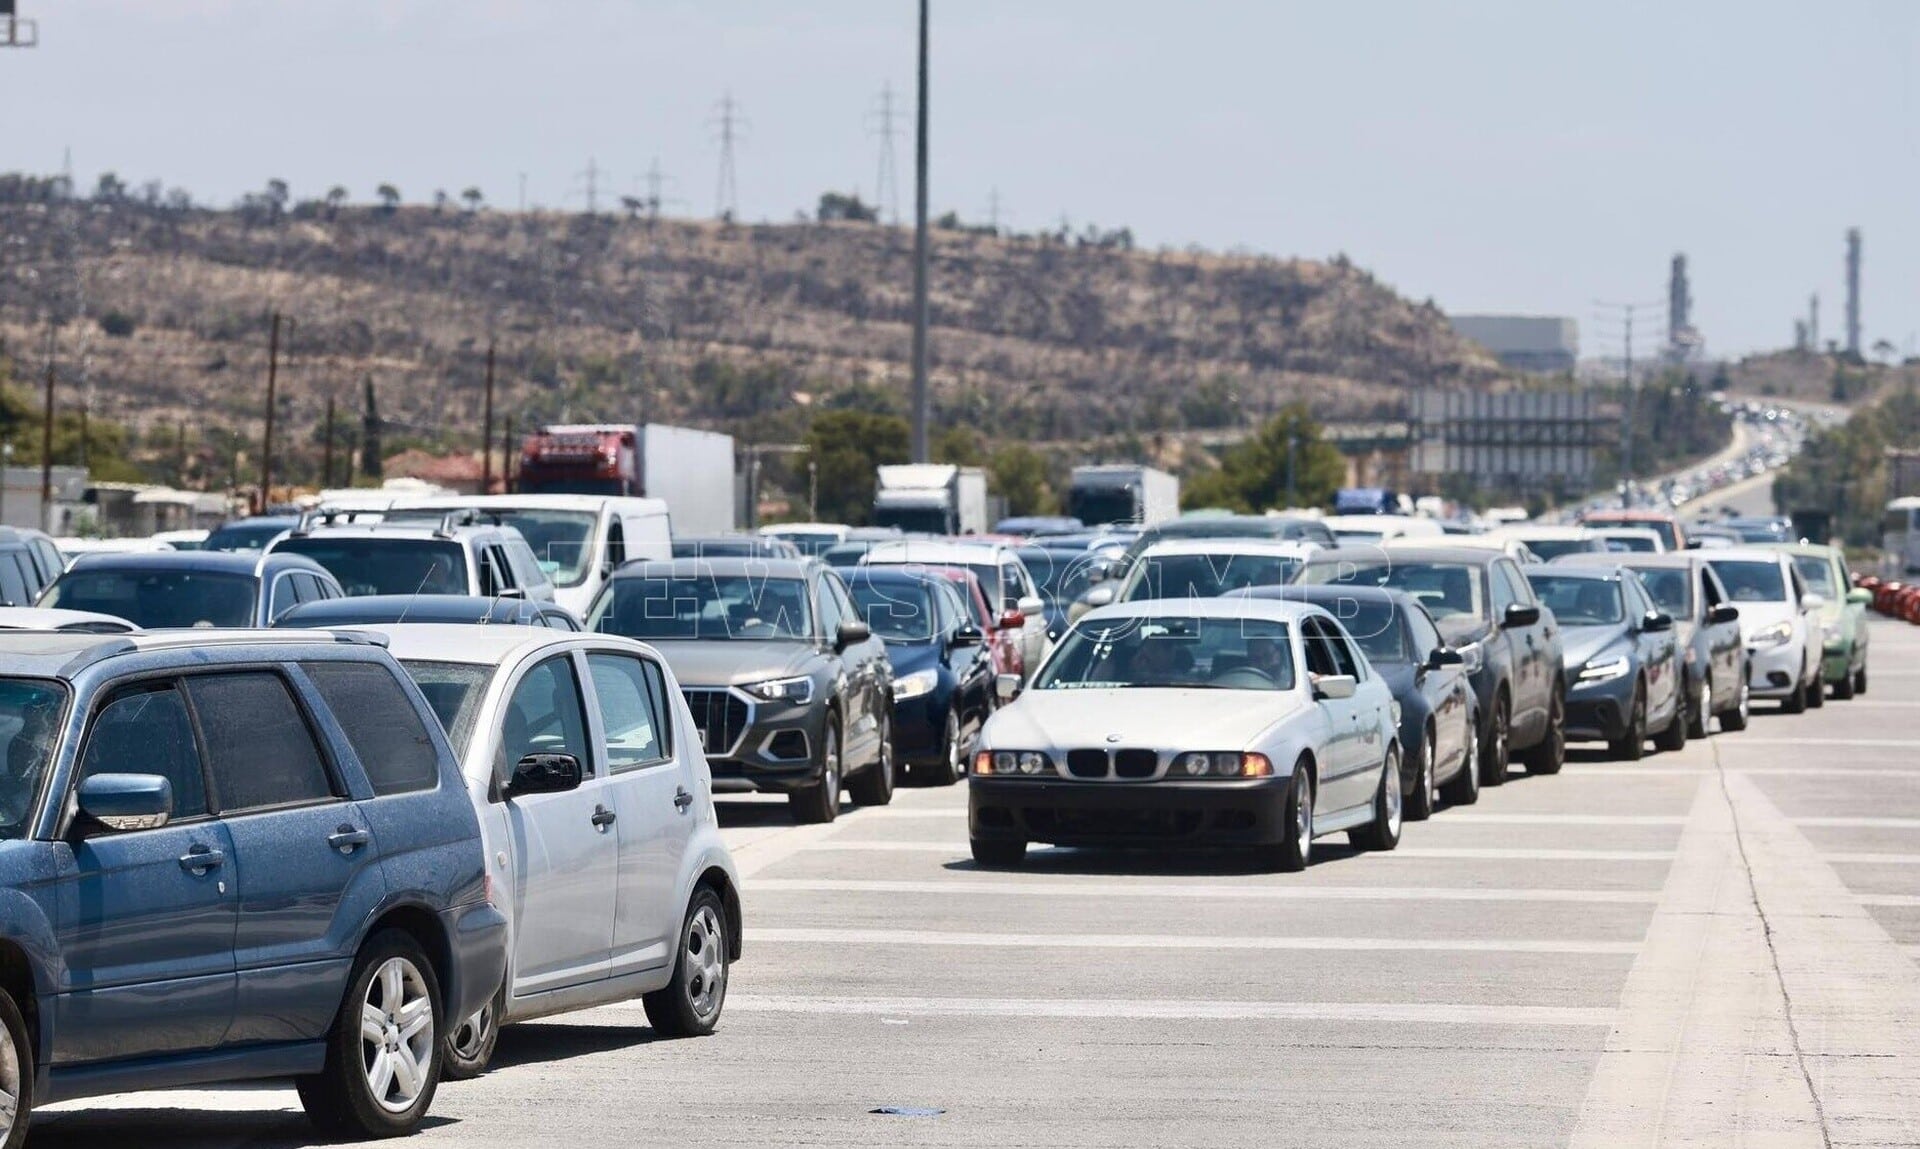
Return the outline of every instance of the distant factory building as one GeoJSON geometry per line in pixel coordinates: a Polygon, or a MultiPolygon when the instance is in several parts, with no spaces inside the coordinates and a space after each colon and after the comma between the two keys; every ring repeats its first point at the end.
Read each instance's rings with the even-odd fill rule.
{"type": "Polygon", "coordinates": [[[1529,372],[1559,374],[1572,372],[1578,357],[1578,327],[1575,319],[1563,317],[1504,315],[1458,315],[1451,318],[1452,325],[1459,334],[1484,346],[1506,367],[1529,372]]]}

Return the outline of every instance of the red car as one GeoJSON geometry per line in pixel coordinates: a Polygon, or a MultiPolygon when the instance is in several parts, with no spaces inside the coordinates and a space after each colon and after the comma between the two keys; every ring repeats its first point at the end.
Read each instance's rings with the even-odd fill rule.
{"type": "Polygon", "coordinates": [[[947,577],[960,587],[962,597],[969,605],[974,623],[986,634],[996,674],[1010,674],[1024,676],[1025,670],[1021,641],[1023,622],[1006,628],[1004,618],[993,613],[978,576],[968,569],[955,567],[927,567],[927,571],[947,577]]]}

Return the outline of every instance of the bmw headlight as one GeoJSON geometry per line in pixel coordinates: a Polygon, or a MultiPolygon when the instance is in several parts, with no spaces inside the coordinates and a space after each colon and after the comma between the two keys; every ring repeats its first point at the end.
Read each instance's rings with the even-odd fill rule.
{"type": "Polygon", "coordinates": [[[1579,685],[1589,685],[1614,680],[1627,674],[1631,667],[1629,658],[1625,655],[1619,655],[1614,657],[1590,661],[1580,671],[1577,681],[1579,685]]]}
{"type": "Polygon", "coordinates": [[[1262,777],[1272,774],[1271,762],[1264,755],[1236,752],[1187,752],[1176,756],[1168,774],[1169,779],[1213,779],[1262,777]]]}
{"type": "Polygon", "coordinates": [[[794,705],[806,705],[812,701],[814,689],[812,679],[808,676],[796,676],[753,683],[741,687],[750,695],[761,700],[771,702],[783,702],[794,705]]]}
{"type": "Polygon", "coordinates": [[[973,772],[977,775],[999,777],[1032,777],[1051,776],[1054,772],[1051,761],[1046,754],[1035,751],[1001,750],[989,751],[983,750],[974,755],[973,772]]]}
{"type": "Polygon", "coordinates": [[[1791,640],[1793,632],[1792,625],[1789,621],[1780,621],[1755,631],[1749,638],[1748,644],[1753,647],[1771,647],[1783,644],[1791,640]]]}
{"type": "Polygon", "coordinates": [[[893,697],[896,702],[912,699],[928,694],[936,688],[938,681],[937,671],[930,669],[910,673],[894,679],[892,685],[893,697]]]}

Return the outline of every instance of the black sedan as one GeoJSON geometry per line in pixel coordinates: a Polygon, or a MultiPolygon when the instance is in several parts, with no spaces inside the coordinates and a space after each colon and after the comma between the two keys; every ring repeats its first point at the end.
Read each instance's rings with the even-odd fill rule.
{"type": "Polygon", "coordinates": [[[1564,674],[1568,684],[1565,736],[1571,741],[1606,740],[1611,757],[1638,760],[1651,734],[1661,750],[1679,750],[1688,739],[1688,721],[1681,684],[1682,658],[1672,616],[1656,607],[1637,575],[1618,566],[1595,568],[1537,565],[1524,568],[1535,593],[1563,624],[1564,674]]]}
{"type": "Polygon", "coordinates": [[[973,621],[954,583],[941,575],[900,567],[862,567],[846,572],[849,593],[874,635],[884,641],[893,674],[893,732],[896,758],[916,780],[923,775],[936,785],[950,785],[965,777],[968,749],[994,708],[994,667],[984,632],[973,621]]]}
{"type": "Polygon", "coordinates": [[[1454,804],[1469,805],[1478,801],[1478,716],[1473,689],[1463,656],[1446,644],[1428,610],[1409,594],[1380,587],[1293,586],[1256,588],[1236,593],[1248,596],[1314,603],[1334,614],[1387,683],[1398,706],[1406,819],[1423,820],[1432,814],[1442,796],[1454,804]]]}

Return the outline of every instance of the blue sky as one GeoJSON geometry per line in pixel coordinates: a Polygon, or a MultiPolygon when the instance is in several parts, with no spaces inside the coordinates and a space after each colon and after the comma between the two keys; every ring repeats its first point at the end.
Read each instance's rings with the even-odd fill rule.
{"type": "MultiPolygon", "coordinates": [[[[1579,317],[1588,354],[1609,343],[1593,300],[1661,301],[1671,254],[1690,254],[1699,325],[1717,353],[1782,346],[1811,291],[1821,292],[1823,333],[1840,335],[1843,230],[1865,230],[1865,332],[1903,346],[1920,331],[1920,155],[1913,61],[1920,44],[1920,5],[1893,0],[1628,2],[1281,2],[1085,0],[934,0],[934,208],[982,218],[995,188],[1014,226],[1130,226],[1141,241],[1319,257],[1342,251],[1405,293],[1455,311],[1526,311],[1579,317]]],[[[41,48],[0,54],[0,169],[57,170],[66,146],[83,187],[107,168],[134,182],[157,177],[220,203],[281,176],[302,196],[341,182],[360,200],[391,180],[413,201],[476,184],[497,204],[512,205],[522,171],[535,203],[583,207],[579,173],[592,155],[608,173],[609,196],[629,192],[657,155],[685,214],[712,213],[718,157],[708,119],[729,89],[750,123],[736,160],[743,217],[787,220],[829,187],[873,192],[878,152],[868,113],[888,80],[911,110],[913,0],[654,0],[19,0],[41,23],[41,48]]],[[[905,116],[897,143],[903,208],[911,209],[911,137],[905,116]]]]}

